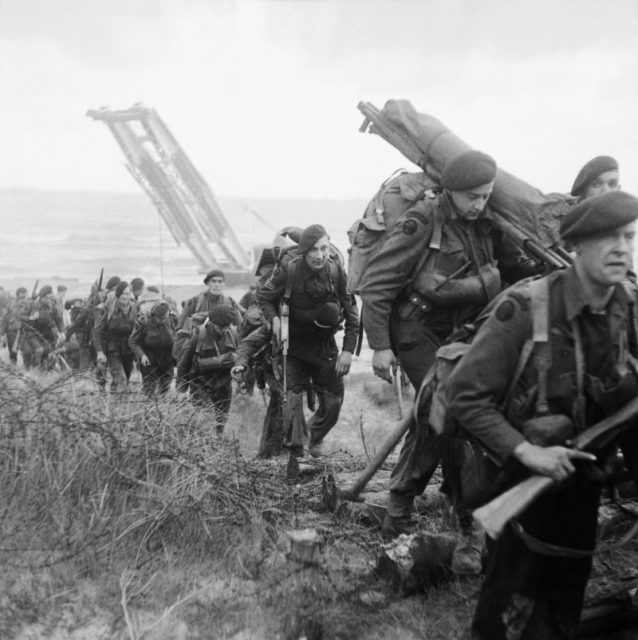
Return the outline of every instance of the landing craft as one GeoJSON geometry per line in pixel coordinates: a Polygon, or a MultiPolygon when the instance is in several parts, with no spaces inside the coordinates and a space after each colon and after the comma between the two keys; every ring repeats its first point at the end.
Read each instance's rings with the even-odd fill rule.
{"type": "Polygon", "coordinates": [[[105,107],[98,110],[88,110],[86,115],[107,125],[125,155],[127,162],[126,167],[147,194],[178,244],[185,244],[196,259],[202,274],[214,268],[223,269],[229,282],[245,282],[251,279],[253,273],[254,255],[258,260],[263,247],[254,247],[252,252],[244,248],[227,220],[212,191],[155,110],[137,104],[127,110],[115,110],[105,107]]]}

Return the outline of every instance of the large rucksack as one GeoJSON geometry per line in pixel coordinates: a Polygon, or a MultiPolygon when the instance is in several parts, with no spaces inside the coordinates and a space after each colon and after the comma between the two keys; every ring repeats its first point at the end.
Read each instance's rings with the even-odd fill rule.
{"type": "Polygon", "coordinates": [[[394,226],[401,215],[439,186],[423,172],[412,173],[400,169],[384,181],[366,208],[362,217],[356,220],[347,232],[350,243],[348,265],[347,288],[349,293],[358,294],[360,283],[371,257],[378,252],[389,230],[394,226]]]}

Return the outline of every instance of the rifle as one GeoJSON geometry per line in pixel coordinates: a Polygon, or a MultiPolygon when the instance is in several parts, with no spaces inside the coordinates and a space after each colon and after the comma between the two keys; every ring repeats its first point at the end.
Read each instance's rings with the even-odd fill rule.
{"type": "Polygon", "coordinates": [[[103,278],[104,273],[104,269],[102,266],[100,273],[99,279],[98,280],[97,291],[100,292],[102,288],[103,278]]]}
{"type": "MultiPolygon", "coordinates": [[[[378,135],[398,150],[408,159],[418,166],[431,178],[438,181],[440,171],[428,161],[428,156],[410,136],[404,129],[393,122],[381,111],[369,102],[358,102],[358,108],[363,114],[365,118],[359,130],[364,133],[368,132],[378,135]]],[[[500,210],[492,209],[494,225],[506,235],[534,259],[542,261],[551,268],[565,268],[571,264],[571,258],[568,253],[555,247],[544,247],[541,242],[530,233],[521,228],[507,213],[500,210]]],[[[429,141],[429,148],[441,132],[439,132],[429,141]]],[[[464,144],[459,140],[459,145],[464,144]]]]}
{"type": "Polygon", "coordinates": [[[289,344],[289,307],[287,301],[282,299],[280,306],[280,341],[282,356],[283,380],[283,402],[287,403],[287,356],[289,344]]]}
{"type": "MultiPolygon", "coordinates": [[[[537,498],[555,484],[554,480],[547,476],[533,475],[503,493],[487,504],[474,511],[473,515],[475,519],[485,530],[490,537],[497,539],[508,522],[521,513],[537,498]]],[[[634,398],[615,413],[578,434],[571,442],[571,447],[580,451],[602,448],[629,427],[628,422],[638,416],[638,398],[634,398]]]]}
{"type": "Polygon", "coordinates": [[[413,422],[417,420],[416,416],[418,407],[429,402],[432,394],[432,387],[428,384],[424,390],[421,398],[417,400],[418,404],[405,414],[401,422],[397,424],[382,444],[380,448],[356,481],[348,489],[338,489],[338,497],[345,500],[354,501],[361,501],[360,494],[363,490],[369,481],[397,445],[403,436],[408,430],[413,422]]]}
{"type": "Polygon", "coordinates": [[[31,298],[32,300],[36,300],[37,298],[37,290],[39,282],[39,280],[36,280],[32,291],[31,298]]]}

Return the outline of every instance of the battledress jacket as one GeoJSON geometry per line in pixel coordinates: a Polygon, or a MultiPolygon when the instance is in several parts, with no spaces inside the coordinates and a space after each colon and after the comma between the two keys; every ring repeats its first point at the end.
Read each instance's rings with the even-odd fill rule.
{"type": "MultiPolygon", "coordinates": [[[[550,363],[546,385],[549,413],[564,415],[572,419],[577,431],[591,425],[616,411],[638,393],[638,382],[634,362],[638,353],[636,315],[638,292],[634,286],[625,283],[616,285],[604,313],[593,313],[588,306],[582,285],[574,267],[546,275],[548,287],[548,324],[550,363]],[[575,411],[577,395],[576,356],[574,326],[580,332],[584,365],[583,385],[585,401],[584,413],[575,411]]],[[[534,416],[538,389],[538,369],[533,351],[516,383],[512,394],[509,390],[525,343],[532,335],[533,320],[529,281],[523,281],[505,291],[495,308],[479,330],[470,347],[448,380],[447,415],[478,441],[492,460],[501,466],[511,459],[514,449],[526,439],[522,432],[524,422],[534,416]],[[501,406],[507,394],[512,398],[505,411],[501,406]]],[[[619,439],[630,470],[638,471],[638,431],[619,439]]]]}
{"type": "MultiPolygon", "coordinates": [[[[504,239],[491,223],[491,213],[487,207],[476,221],[464,221],[457,214],[446,192],[437,197],[425,199],[403,214],[389,232],[380,249],[370,260],[360,286],[360,293],[363,303],[363,322],[370,347],[375,350],[384,350],[392,347],[390,334],[391,316],[395,316],[402,322],[410,321],[418,332],[421,321],[443,339],[448,336],[453,329],[470,320],[501,290],[502,280],[511,283],[533,273],[538,266],[527,258],[511,241],[504,239]],[[424,314],[409,300],[414,291],[428,310],[424,314]]],[[[407,324],[402,330],[408,331],[407,324]]]]}
{"type": "Polygon", "coordinates": [[[319,271],[315,271],[308,266],[304,258],[300,256],[281,266],[259,290],[257,295],[258,303],[269,324],[278,313],[278,305],[286,291],[288,273],[291,263],[296,264],[289,303],[290,309],[290,350],[303,349],[305,342],[312,339],[311,329],[296,318],[303,318],[305,312],[314,309],[327,302],[339,302],[345,321],[345,327],[342,350],[353,353],[356,346],[359,323],[358,312],[353,296],[346,292],[346,275],[341,265],[330,258],[319,271]]]}

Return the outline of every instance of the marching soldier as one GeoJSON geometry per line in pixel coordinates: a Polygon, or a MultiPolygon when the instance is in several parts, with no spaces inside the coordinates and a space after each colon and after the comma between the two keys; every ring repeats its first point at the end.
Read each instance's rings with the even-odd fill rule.
{"type": "Polygon", "coordinates": [[[22,301],[18,307],[18,312],[21,323],[21,330],[22,336],[20,342],[24,362],[26,367],[35,366],[43,366],[46,358],[56,346],[61,346],[64,342],[64,336],[62,324],[62,319],[59,315],[51,286],[45,285],[40,290],[35,301],[27,300],[22,301]]]}
{"type": "Polygon", "coordinates": [[[266,320],[272,324],[275,335],[280,336],[280,309],[282,301],[289,310],[289,346],[286,358],[287,379],[284,383],[287,389],[284,431],[285,446],[295,455],[302,456],[305,437],[309,429],[310,434],[308,450],[313,457],[325,454],[323,439],[337,422],[344,395],[343,376],[349,372],[358,334],[358,314],[354,298],[346,292],[346,275],[341,264],[330,256],[330,241],[328,233],[322,225],[314,224],[303,230],[295,256],[281,264],[258,293],[258,301],[266,320]],[[307,424],[303,412],[304,391],[311,380],[318,397],[319,406],[307,424]],[[346,322],[342,349],[340,353],[334,337],[340,326],[342,317],[346,322]]]}
{"type": "MultiPolygon", "coordinates": [[[[93,332],[93,342],[96,353],[96,361],[99,368],[107,367],[111,374],[111,391],[124,391],[128,388],[128,384],[133,366],[134,356],[129,344],[129,339],[136,320],[136,308],[132,301],[132,293],[127,281],[119,281],[114,290],[112,299],[107,297],[107,301],[96,308],[97,315],[93,332]]],[[[100,376],[97,381],[102,387],[100,376]]]]}
{"type": "MultiPolygon", "coordinates": [[[[439,179],[444,191],[436,197],[422,200],[404,214],[389,232],[381,248],[371,259],[361,282],[360,293],[363,304],[362,316],[370,347],[374,350],[373,369],[376,375],[391,381],[391,369],[397,358],[416,391],[434,362],[437,349],[455,332],[474,319],[480,310],[501,291],[503,280],[513,282],[537,269],[538,265],[522,256],[512,243],[505,240],[492,226],[488,200],[492,192],[497,168],[492,157],[478,151],[468,151],[457,156],[447,163],[439,179]]],[[[455,507],[462,535],[454,553],[452,567],[457,574],[480,573],[484,534],[474,526],[470,512],[463,506],[460,485],[460,470],[463,465],[465,446],[459,439],[437,437],[425,419],[421,419],[409,430],[397,465],[392,473],[388,506],[384,529],[395,534],[410,530],[415,526],[412,517],[414,498],[423,492],[441,460],[443,469],[444,488],[455,507]]]]}
{"type": "Polygon", "coordinates": [[[215,430],[218,435],[222,434],[228,418],[232,394],[231,370],[235,362],[235,355],[237,348],[237,340],[236,331],[232,325],[236,319],[236,309],[219,303],[208,314],[208,322],[200,326],[187,343],[177,362],[177,392],[184,392],[189,386],[192,401],[204,408],[212,408],[214,413],[215,430]]]}
{"type": "Polygon", "coordinates": [[[138,316],[128,342],[139,363],[143,382],[142,387],[145,394],[152,397],[155,393],[165,394],[170,388],[173,375],[174,363],[172,354],[173,338],[178,317],[171,311],[168,303],[164,301],[157,301],[148,313],[142,313],[138,316]]]}
{"type": "MultiPolygon", "coordinates": [[[[615,443],[595,455],[568,448],[565,443],[577,433],[615,412],[638,393],[638,327],[636,320],[638,289],[626,279],[633,255],[638,199],[616,190],[581,201],[561,221],[561,237],[576,248],[572,267],[510,288],[477,333],[469,349],[448,380],[447,413],[485,449],[483,478],[510,478],[499,490],[531,473],[550,477],[556,482],[556,490],[540,497],[510,526],[506,528],[489,552],[487,573],[475,613],[472,637],[478,640],[503,640],[514,638],[570,639],[576,636],[596,538],[597,516],[605,459],[615,454],[615,443]],[[524,349],[525,343],[533,341],[533,351],[524,349]]],[[[638,481],[638,433],[634,430],[618,438],[633,478],[638,481]]]]}

